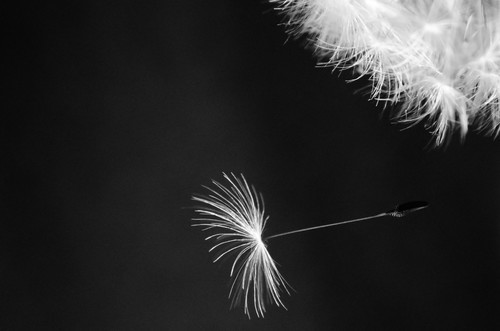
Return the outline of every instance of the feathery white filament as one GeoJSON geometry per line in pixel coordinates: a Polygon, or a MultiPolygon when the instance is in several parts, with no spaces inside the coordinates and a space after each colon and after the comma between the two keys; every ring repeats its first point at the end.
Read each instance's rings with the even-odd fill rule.
{"type": "Polygon", "coordinates": [[[293,33],[310,35],[321,59],[326,59],[326,64],[342,69],[355,68],[360,74],[369,76],[372,81],[372,98],[390,103],[403,102],[397,117],[402,122],[428,120],[436,137],[436,145],[441,144],[449,133],[458,129],[464,137],[469,127],[474,127],[489,134],[498,135],[500,128],[500,1],[492,0],[269,0],[278,4],[278,8],[287,14],[293,33]]]}
{"type": "Polygon", "coordinates": [[[262,195],[258,194],[253,186],[250,188],[243,175],[239,178],[232,174],[232,178],[224,174],[225,179],[230,183],[229,188],[213,180],[216,189],[205,187],[211,192],[207,197],[197,196],[193,197],[194,201],[203,203],[205,207],[200,207],[195,210],[200,216],[192,220],[199,222],[194,226],[203,226],[205,231],[215,229],[221,231],[207,237],[206,240],[215,239],[219,242],[209,250],[220,249],[220,253],[214,261],[215,262],[230,253],[236,254],[231,270],[230,275],[233,279],[229,295],[232,301],[232,306],[243,303],[245,312],[250,319],[250,307],[253,300],[253,307],[258,318],[264,316],[267,301],[285,308],[279,294],[283,289],[288,293],[288,285],[278,270],[262,239],[262,235],[267,219],[264,214],[264,204],[262,195]]]}

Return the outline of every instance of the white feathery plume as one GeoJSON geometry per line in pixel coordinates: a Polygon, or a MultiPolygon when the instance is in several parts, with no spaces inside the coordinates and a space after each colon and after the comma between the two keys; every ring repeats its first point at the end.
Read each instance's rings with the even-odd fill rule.
{"type": "Polygon", "coordinates": [[[214,261],[216,262],[228,253],[237,254],[232,266],[230,275],[233,279],[229,295],[233,306],[243,301],[244,305],[244,312],[250,317],[249,301],[253,299],[253,304],[257,317],[263,317],[266,310],[265,306],[266,300],[285,308],[279,294],[283,289],[289,294],[286,282],[278,270],[264,243],[262,236],[268,218],[264,212],[264,203],[262,195],[257,193],[254,187],[250,187],[243,176],[239,177],[223,174],[230,185],[229,189],[218,182],[212,181],[216,189],[205,187],[211,192],[207,197],[195,196],[191,198],[208,206],[194,210],[201,216],[192,220],[201,222],[193,225],[204,227],[204,230],[216,229],[222,231],[206,237],[206,241],[214,238],[220,242],[212,247],[210,251],[220,247],[222,251],[214,261]]]}
{"type": "Polygon", "coordinates": [[[426,119],[436,138],[436,145],[440,145],[451,131],[459,130],[463,138],[470,126],[496,136],[500,131],[500,1],[492,0],[269,0],[287,15],[291,33],[310,36],[320,58],[326,60],[325,64],[341,69],[353,68],[362,75],[367,75],[372,81],[372,98],[391,103],[401,102],[401,107],[397,114],[397,119],[402,122],[417,122],[426,119]]]}
{"type": "Polygon", "coordinates": [[[208,196],[192,196],[193,200],[205,205],[194,210],[200,216],[192,219],[196,222],[193,226],[201,226],[205,230],[217,230],[218,232],[207,237],[206,240],[214,239],[218,241],[209,251],[220,249],[219,255],[215,258],[214,263],[230,253],[236,255],[232,265],[230,275],[232,283],[229,295],[233,306],[243,303],[245,313],[251,318],[250,309],[253,300],[253,307],[258,317],[263,317],[266,310],[266,301],[285,308],[280,295],[284,291],[289,294],[289,286],[278,270],[275,262],[269,254],[265,242],[270,239],[313,230],[372,219],[386,216],[397,217],[402,217],[411,212],[426,208],[428,204],[419,200],[402,204],[391,210],[371,216],[284,232],[263,238],[263,232],[268,218],[265,214],[263,196],[257,192],[253,186],[249,186],[243,175],[239,178],[233,174],[229,176],[223,173],[224,178],[228,181],[230,186],[226,187],[213,179],[214,188],[205,187],[210,192],[208,196]]]}

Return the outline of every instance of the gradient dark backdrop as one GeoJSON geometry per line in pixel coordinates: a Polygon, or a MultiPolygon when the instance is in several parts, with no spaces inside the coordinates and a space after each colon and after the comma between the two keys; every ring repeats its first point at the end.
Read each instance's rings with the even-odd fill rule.
{"type": "Polygon", "coordinates": [[[5,12],[10,22],[4,33],[9,41],[3,51],[13,59],[3,64],[7,74],[2,92],[3,180],[0,280],[0,329],[131,330],[355,330],[492,329],[499,326],[500,190],[500,142],[471,132],[462,145],[456,138],[447,149],[432,150],[431,137],[421,125],[402,131],[402,126],[390,124],[389,113],[355,91],[367,84],[365,79],[348,85],[343,81],[351,77],[315,67],[315,60],[302,41],[287,40],[284,27],[270,5],[260,1],[184,1],[177,4],[165,1],[77,1],[63,5],[44,2],[5,12]],[[288,311],[271,306],[265,319],[247,319],[241,309],[229,310],[229,263],[213,264],[202,232],[190,226],[192,214],[190,196],[213,178],[220,180],[222,171],[242,173],[264,194],[270,218],[267,234],[382,212],[406,200],[421,199],[431,202],[431,207],[402,219],[386,219],[276,239],[268,247],[297,293],[284,298],[288,311]]]}

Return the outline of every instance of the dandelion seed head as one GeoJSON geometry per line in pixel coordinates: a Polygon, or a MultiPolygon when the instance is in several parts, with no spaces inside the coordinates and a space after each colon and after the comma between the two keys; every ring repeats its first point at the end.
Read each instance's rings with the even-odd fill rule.
{"type": "Polygon", "coordinates": [[[228,188],[217,181],[212,181],[214,188],[206,187],[209,192],[208,196],[193,196],[193,200],[204,205],[194,210],[199,216],[194,218],[195,226],[200,226],[205,230],[217,231],[206,238],[217,242],[209,251],[219,250],[218,256],[214,259],[214,263],[228,255],[236,256],[232,264],[230,275],[232,282],[229,294],[232,307],[242,304],[246,315],[250,318],[251,306],[258,317],[263,317],[266,310],[266,304],[270,303],[285,308],[280,295],[284,291],[289,294],[288,285],[278,270],[275,262],[269,253],[262,237],[268,217],[265,214],[263,196],[257,192],[253,186],[249,186],[244,177],[222,174],[229,184],[228,188]]]}
{"type": "Polygon", "coordinates": [[[291,32],[297,35],[308,35],[315,47],[321,64],[331,66],[337,69],[353,69],[361,75],[369,77],[372,82],[371,98],[380,101],[400,104],[400,110],[396,112],[398,121],[407,122],[417,122],[425,120],[436,138],[436,144],[440,145],[453,132],[458,131],[463,138],[470,127],[497,136],[500,129],[500,1],[471,0],[271,0],[288,18],[287,22],[291,32]]]}

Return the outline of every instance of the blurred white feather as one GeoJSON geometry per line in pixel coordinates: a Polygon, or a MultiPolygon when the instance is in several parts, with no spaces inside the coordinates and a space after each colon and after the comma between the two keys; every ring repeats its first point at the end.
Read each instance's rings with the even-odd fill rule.
{"type": "Polygon", "coordinates": [[[402,122],[418,122],[426,119],[435,136],[437,146],[451,133],[458,130],[463,138],[470,127],[497,136],[500,129],[500,1],[460,0],[269,0],[277,4],[278,9],[286,13],[292,33],[310,36],[321,59],[326,60],[325,64],[341,69],[354,68],[361,74],[369,76],[372,82],[371,98],[391,103],[401,102],[401,107],[395,117],[402,122]]]}

